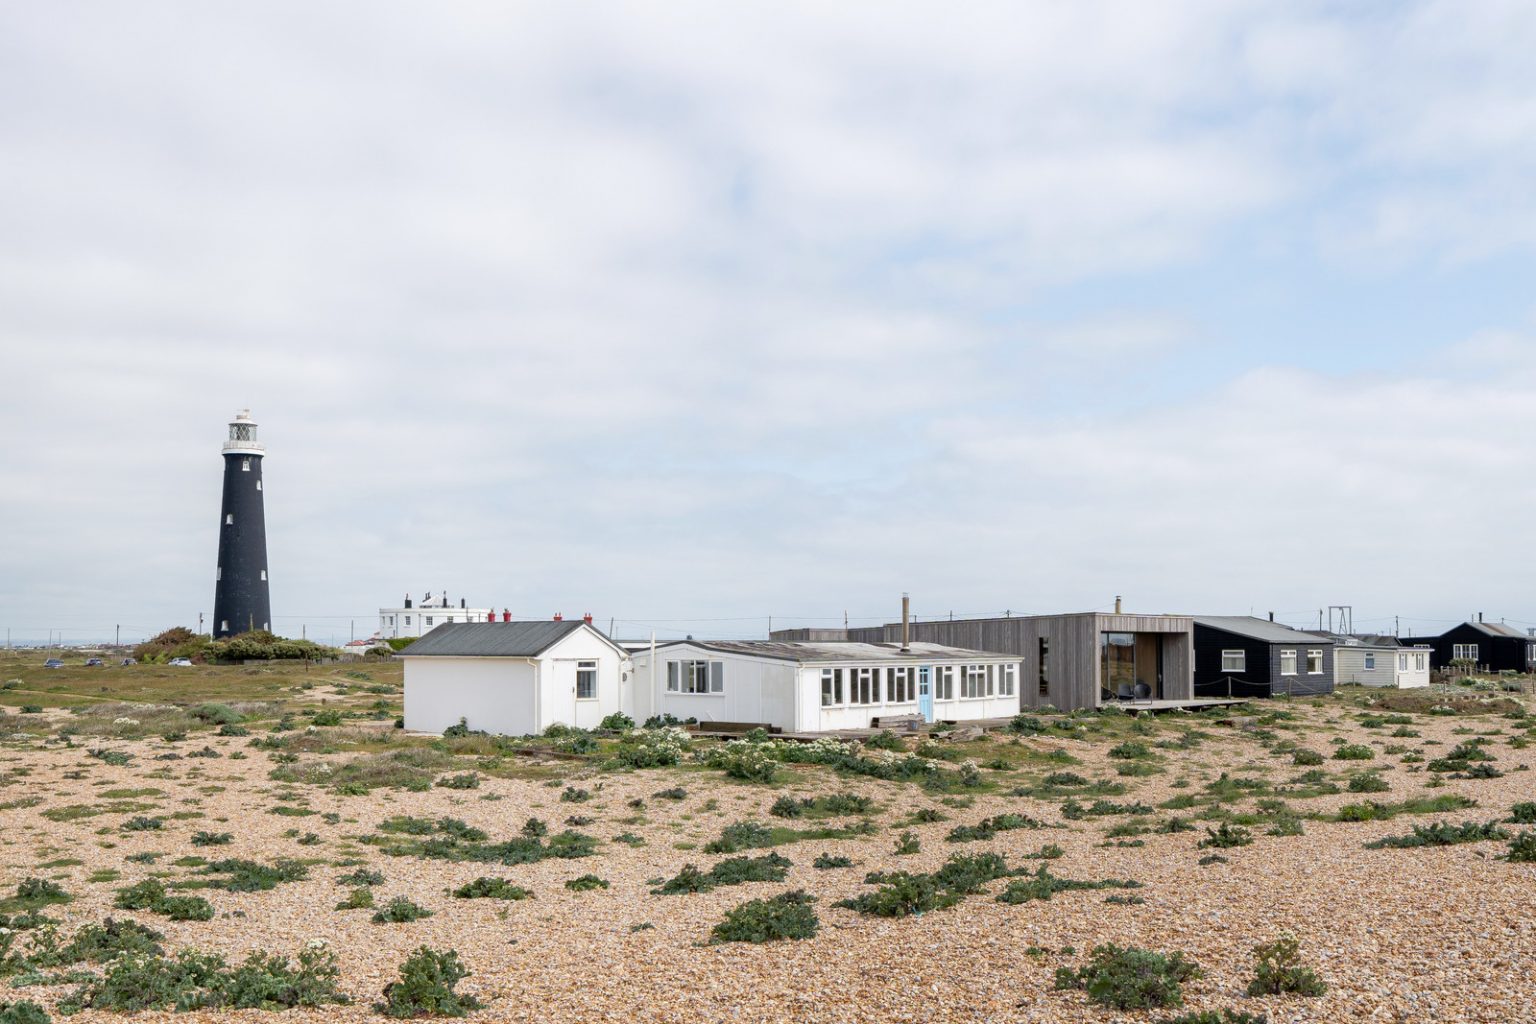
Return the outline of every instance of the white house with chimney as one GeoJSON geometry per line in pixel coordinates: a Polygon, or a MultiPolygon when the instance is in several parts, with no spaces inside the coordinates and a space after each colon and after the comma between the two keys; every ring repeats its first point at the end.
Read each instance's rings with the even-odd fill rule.
{"type": "Polygon", "coordinates": [[[419,637],[444,624],[488,621],[495,612],[491,608],[469,608],[463,598],[456,607],[450,603],[446,591],[436,596],[428,591],[419,601],[413,601],[411,595],[405,594],[403,607],[379,609],[378,636],[382,638],[419,637]]]}

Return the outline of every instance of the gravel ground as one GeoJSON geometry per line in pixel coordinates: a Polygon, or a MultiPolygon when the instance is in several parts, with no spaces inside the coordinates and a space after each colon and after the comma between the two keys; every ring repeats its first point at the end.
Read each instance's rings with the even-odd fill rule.
{"type": "MultiPolygon", "coordinates": [[[[30,874],[58,878],[77,899],[47,912],[71,927],[111,915],[114,890],[152,874],[193,875],[169,863],[179,857],[324,857],[306,880],[251,895],[203,891],[220,913],[213,921],[172,923],[150,914],[130,914],[166,933],[169,948],[190,946],[238,958],[255,949],[292,953],[309,939],[324,938],[338,953],[351,1006],[286,1012],[290,1020],[362,1020],[407,953],[421,945],[456,949],[474,974],[459,986],[488,1002],[478,1019],[517,1021],[966,1021],[1093,1022],[1161,1020],[1171,1013],[1115,1014],[1052,987],[1053,970],[1102,941],[1184,953],[1205,968],[1205,977],[1186,985],[1186,1009],[1231,1007],[1269,1014],[1270,1021],[1536,1022],[1536,865],[1503,862],[1504,842],[1403,850],[1364,850],[1362,842],[1435,820],[1491,820],[1517,801],[1536,799],[1524,751],[1493,744],[1503,779],[1449,781],[1434,793],[1462,792],[1480,803],[1469,811],[1358,824],[1307,821],[1304,837],[1257,837],[1251,846],[1220,851],[1230,863],[1199,867],[1201,832],[1146,835],[1142,848],[1103,848],[1104,832],[1116,819],[1063,822],[1059,803],[1005,795],[1049,768],[1037,764],[964,810],[951,808],[912,785],[839,778],[824,769],[792,769],[779,787],[750,786],[693,768],[602,774],[561,764],[565,782],[596,790],[588,804],[562,803],[559,790],[537,781],[487,777],[479,790],[376,791],[347,798],[320,787],[285,787],[268,778],[274,762],[247,741],[197,735],[173,748],[158,740],[104,742],[137,756],[128,767],[110,767],[75,749],[0,748],[1,802],[41,795],[43,804],[0,811],[5,891],[30,874]],[[1014,862],[1050,841],[1066,848],[1051,873],[1074,879],[1137,878],[1144,905],[1108,905],[1102,892],[1070,892],[1014,907],[975,895],[953,909],[895,921],[864,917],[831,903],[867,890],[861,879],[871,869],[932,870],[953,853],[994,850],[1014,862]],[[881,804],[880,833],[859,839],[801,842],[777,849],[794,862],[787,883],[756,883],[686,896],[650,896],[651,880],[718,859],[700,849],[724,825],[747,817],[774,824],[766,810],[777,796],[836,791],[864,794],[881,804]],[[641,848],[605,841],[597,857],[506,867],[390,857],[353,841],[390,815],[453,816],[507,839],[532,815],[558,830],[573,812],[598,819],[583,830],[607,840],[628,831],[645,838],[641,848]],[[742,901],[800,887],[819,897],[820,935],[766,946],[704,944],[712,925],[742,901]],[[1323,998],[1246,998],[1253,946],[1286,932],[1299,936],[1304,957],[1330,985],[1323,998]],[[330,862],[354,854],[385,875],[378,901],[403,893],[437,914],[410,924],[373,925],[369,910],[332,911],[346,892],[330,862]],[[56,823],[40,816],[51,807],[102,802],[106,791],[146,787],[164,790],[147,814],[200,813],[157,832],[123,833],[121,812],[56,823]],[[948,829],[1005,811],[1026,813],[1064,828],[1006,832],[985,843],[947,844],[948,829]],[[522,902],[451,899],[446,890],[482,875],[505,877],[537,894],[522,902]],[[898,819],[921,807],[941,807],[948,822],[913,826],[923,846],[916,856],[892,855],[898,819]],[[267,813],[285,788],[301,793],[316,816],[288,817],[267,813]],[[247,759],[151,760],[168,749],[187,752],[207,744],[247,759]],[[589,871],[610,881],[610,889],[573,894],[561,883],[589,871]],[[236,833],[230,846],[194,849],[189,836],[199,829],[236,833]],[[851,869],[814,871],[810,861],[821,852],[844,853],[856,862],[851,869]],[[689,790],[681,804],[651,797],[674,784],[689,790]],[[645,823],[629,823],[628,799],[645,799],[645,823]],[[305,847],[283,832],[318,832],[324,844],[305,847]],[[124,861],[143,850],[166,854],[157,865],[124,861]],[[75,857],[83,864],[39,871],[36,864],[75,857]],[[89,874],[120,870],[121,879],[91,883],[89,874]]],[[[1302,772],[1240,732],[1196,722],[1217,737],[1191,750],[1160,751],[1164,772],[1132,780],[1120,799],[1157,804],[1223,772],[1259,766],[1278,782],[1302,772]]],[[[1504,719],[1414,717],[1423,739],[1399,740],[1359,727],[1338,703],[1297,708],[1306,729],[1287,735],[1327,754],[1331,737],[1441,751],[1464,738],[1455,728],[1511,729],[1504,719]]],[[[1303,813],[1331,810],[1345,803],[1422,795],[1428,776],[1381,754],[1368,764],[1327,761],[1328,772],[1383,766],[1393,792],[1291,801],[1303,813]]],[[[1081,775],[1115,777],[1105,740],[1024,740],[1038,751],[1063,746],[1082,761],[1081,775]]],[[[251,1019],[263,1013],[140,1014],[143,1021],[251,1019]]],[[[5,995],[51,1004],[59,990],[35,987],[5,995]]],[[[85,1023],[115,1015],[87,1012],[72,1019],[85,1023]]]]}

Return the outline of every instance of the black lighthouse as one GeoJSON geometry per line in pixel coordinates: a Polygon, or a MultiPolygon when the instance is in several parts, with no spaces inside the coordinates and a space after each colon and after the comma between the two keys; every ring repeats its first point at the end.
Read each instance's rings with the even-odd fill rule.
{"type": "Polygon", "coordinates": [[[263,502],[262,465],[264,446],[257,441],[257,424],[251,419],[249,410],[242,410],[229,425],[229,438],[223,445],[224,475],[213,620],[213,637],[228,637],[255,629],[270,630],[271,621],[263,502]]]}

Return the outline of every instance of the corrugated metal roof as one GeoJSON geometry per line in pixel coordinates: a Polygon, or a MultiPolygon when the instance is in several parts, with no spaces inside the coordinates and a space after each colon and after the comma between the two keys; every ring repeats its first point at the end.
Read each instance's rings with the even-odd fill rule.
{"type": "Polygon", "coordinates": [[[536,657],[567,635],[583,627],[582,620],[561,621],[541,620],[533,621],[452,623],[440,625],[399,652],[399,656],[473,656],[536,657]]]}
{"type": "Polygon", "coordinates": [[[1312,642],[1330,644],[1335,642],[1329,637],[1297,630],[1282,624],[1250,616],[1197,616],[1193,617],[1196,624],[1273,644],[1312,642]]]}
{"type": "Polygon", "coordinates": [[[978,651],[935,644],[914,642],[909,645],[910,651],[903,654],[898,643],[767,641],[694,641],[671,641],[666,647],[688,644],[704,650],[803,663],[822,662],[869,662],[896,663],[994,660],[1019,661],[1019,656],[1003,653],[978,651]]]}

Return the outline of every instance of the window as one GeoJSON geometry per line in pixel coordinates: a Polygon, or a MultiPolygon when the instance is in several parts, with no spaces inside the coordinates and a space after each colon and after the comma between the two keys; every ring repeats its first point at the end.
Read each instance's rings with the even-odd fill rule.
{"type": "Polygon", "coordinates": [[[1364,653],[1364,668],[1367,670],[1374,670],[1376,667],[1375,660],[1376,662],[1375,653],[1364,653]]]}
{"type": "Polygon", "coordinates": [[[1297,675],[1298,667],[1298,658],[1297,651],[1293,649],[1283,649],[1280,653],[1280,672],[1282,676],[1292,676],[1297,675]]]}
{"type": "Polygon", "coordinates": [[[262,482],[259,478],[256,482],[256,490],[261,491],[262,489],[262,482]]]}
{"type": "Polygon", "coordinates": [[[1453,660],[1460,661],[1469,661],[1475,663],[1479,660],[1479,644],[1455,644],[1453,647],[1453,660]]]}
{"type": "Polygon", "coordinates": [[[849,669],[849,703],[859,705],[875,704],[880,702],[879,671],[871,668],[849,669]]]}
{"type": "Polygon", "coordinates": [[[1246,671],[1246,651],[1240,650],[1222,650],[1222,660],[1221,671],[1225,673],[1237,672],[1241,673],[1246,671]]]}
{"type": "MultiPolygon", "coordinates": [[[[1398,657],[1398,671],[1408,671],[1408,655],[1405,653],[1400,653],[1398,657]]],[[[1374,656],[1368,656],[1369,660],[1368,667],[1374,667],[1374,656]]]]}
{"type": "Polygon", "coordinates": [[[1421,672],[1425,670],[1426,666],[1426,654],[1419,653],[1415,655],[1415,670],[1421,672]]]}
{"type": "Polygon", "coordinates": [[[428,627],[432,626],[434,622],[433,616],[424,616],[424,625],[428,627]]]}
{"type": "Polygon", "coordinates": [[[1009,697],[1015,696],[1018,666],[1013,664],[999,666],[998,696],[1009,697]]]}
{"type": "Polygon", "coordinates": [[[1041,636],[1038,641],[1038,656],[1039,664],[1038,693],[1043,696],[1049,695],[1049,662],[1050,658],[1049,647],[1049,639],[1041,636]]]}
{"type": "Polygon", "coordinates": [[[934,699],[948,701],[954,699],[954,668],[950,666],[937,666],[933,670],[934,699]]]}
{"type": "Polygon", "coordinates": [[[1324,652],[1320,649],[1310,649],[1306,652],[1307,662],[1307,671],[1309,675],[1314,674],[1322,674],[1324,670],[1324,652]]]}
{"type": "Polygon", "coordinates": [[[409,614],[404,617],[404,626],[410,626],[412,618],[409,614]]]}
{"type": "Polygon", "coordinates": [[[576,699],[581,700],[597,700],[597,661],[581,661],[577,663],[576,684],[576,699]]]}
{"type": "Polygon", "coordinates": [[[893,704],[902,703],[909,703],[915,701],[915,686],[914,669],[910,667],[891,667],[886,670],[886,701],[893,704]]]}
{"type": "Polygon", "coordinates": [[[821,670],[821,705],[825,707],[844,704],[844,692],[843,669],[833,669],[829,668],[821,670]]]}
{"type": "Polygon", "coordinates": [[[243,458],[241,466],[242,471],[246,472],[250,472],[250,458],[243,458]]]}
{"type": "Polygon", "coordinates": [[[229,629],[229,624],[228,620],[222,620],[220,627],[221,632],[227,632],[229,629]]]}
{"type": "Polygon", "coordinates": [[[220,566],[216,568],[216,581],[222,580],[222,567],[220,566]]]}
{"type": "Polygon", "coordinates": [[[961,699],[979,699],[984,698],[987,684],[987,666],[981,665],[967,665],[962,667],[961,690],[961,699]]]}
{"type": "Polygon", "coordinates": [[[263,568],[260,572],[260,578],[263,582],[267,580],[267,571],[263,568]]]}
{"type": "Polygon", "coordinates": [[[723,662],[698,661],[668,662],[667,690],[686,694],[703,695],[714,693],[723,693],[723,662]]]}
{"type": "Polygon", "coordinates": [[[226,525],[232,525],[234,521],[233,513],[226,513],[226,525]]]}

